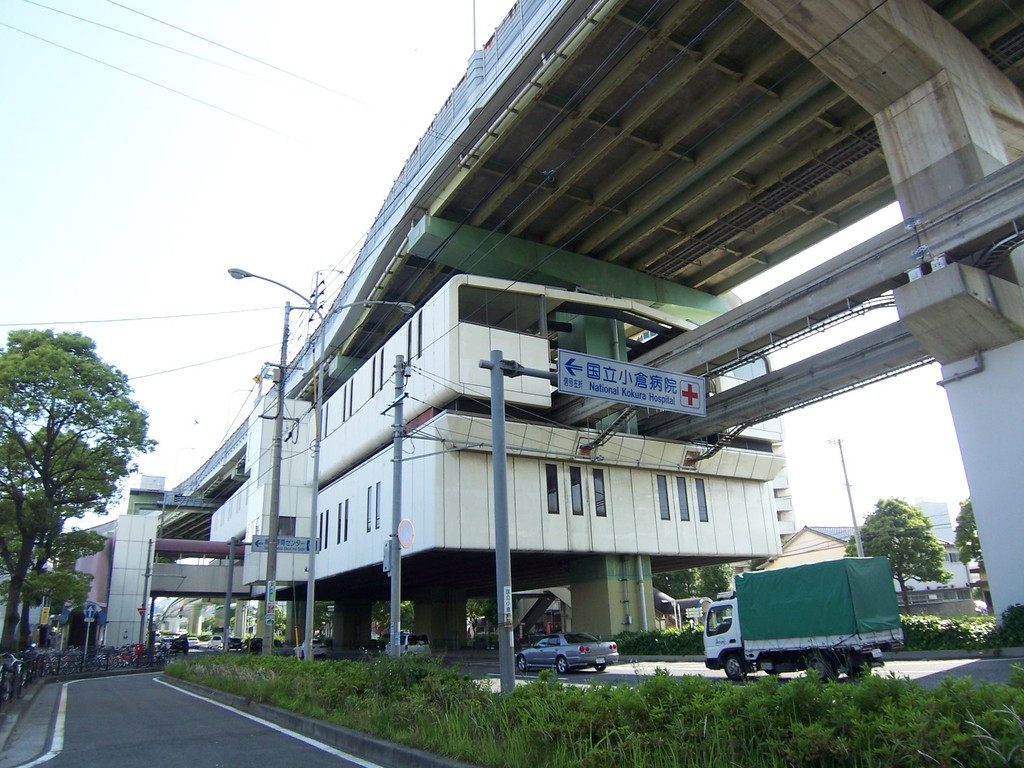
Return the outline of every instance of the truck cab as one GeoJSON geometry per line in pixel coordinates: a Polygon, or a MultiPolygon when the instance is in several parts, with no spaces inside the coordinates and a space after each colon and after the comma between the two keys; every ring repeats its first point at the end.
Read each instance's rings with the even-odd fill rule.
{"type": "Polygon", "coordinates": [[[744,655],[739,619],[739,608],[733,592],[720,594],[717,600],[710,605],[705,621],[705,627],[703,637],[706,667],[714,670],[723,669],[731,680],[741,680],[746,676],[747,666],[744,655]]]}

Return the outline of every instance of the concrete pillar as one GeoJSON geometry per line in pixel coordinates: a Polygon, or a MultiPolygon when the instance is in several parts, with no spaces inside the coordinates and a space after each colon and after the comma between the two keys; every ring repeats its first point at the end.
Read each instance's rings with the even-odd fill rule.
{"type": "Polygon", "coordinates": [[[416,594],[414,598],[415,612],[414,631],[427,634],[434,649],[458,649],[464,647],[467,641],[466,623],[467,619],[465,590],[436,589],[425,595],[416,594]]]}
{"type": "Polygon", "coordinates": [[[643,631],[641,620],[643,616],[654,617],[653,593],[650,589],[650,557],[622,556],[609,555],[593,557],[575,561],[570,565],[570,589],[572,596],[572,611],[571,624],[566,621],[564,629],[588,632],[606,639],[624,631],[643,631]],[[645,590],[640,598],[638,560],[642,565],[645,590]]]}
{"type": "Polygon", "coordinates": [[[336,601],[333,619],[332,635],[334,639],[334,648],[353,650],[366,647],[370,640],[372,624],[372,603],[366,603],[340,602],[336,601]]]}
{"type": "MultiPolygon", "coordinates": [[[[922,214],[921,246],[927,246],[927,211],[956,192],[1024,154],[1024,94],[950,24],[921,0],[745,0],[744,5],[779,33],[874,117],[897,197],[906,216],[922,214]]],[[[1023,532],[1018,500],[1024,495],[1024,479],[1014,459],[1024,416],[1024,402],[1019,393],[1019,375],[1024,366],[1024,318],[1016,259],[998,272],[1009,281],[958,265],[945,266],[940,254],[923,254],[931,261],[895,292],[900,317],[931,355],[943,364],[943,376],[970,490],[996,612],[1024,599],[1024,582],[1013,545],[1023,532]]]]}
{"type": "Polygon", "coordinates": [[[1024,431],[1024,400],[1019,391],[1024,375],[1024,291],[1020,286],[973,268],[953,263],[894,291],[901,319],[943,367],[941,384],[946,389],[969,486],[996,616],[1008,606],[1024,602],[1024,581],[1021,577],[1019,542],[1024,541],[1024,481],[1017,446],[1024,431]]]}
{"type": "Polygon", "coordinates": [[[873,0],[743,0],[745,6],[767,23],[874,117],[896,194],[906,215],[920,213],[1024,153],[1024,97],[1014,84],[978,51],[960,32],[921,0],[892,0],[880,4],[873,0]]]}

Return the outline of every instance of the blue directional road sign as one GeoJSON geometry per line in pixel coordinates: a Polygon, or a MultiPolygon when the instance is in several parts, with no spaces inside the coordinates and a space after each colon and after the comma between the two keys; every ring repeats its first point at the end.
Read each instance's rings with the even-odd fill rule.
{"type": "Polygon", "coordinates": [[[702,416],[706,415],[706,384],[703,378],[560,349],[558,355],[557,388],[560,392],[615,401],[637,406],[702,416]]]}

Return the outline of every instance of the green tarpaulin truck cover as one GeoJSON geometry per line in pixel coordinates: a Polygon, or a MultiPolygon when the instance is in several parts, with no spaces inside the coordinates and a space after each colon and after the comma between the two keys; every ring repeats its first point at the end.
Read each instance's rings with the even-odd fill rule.
{"type": "Polygon", "coordinates": [[[900,628],[900,615],[888,559],[884,557],[848,558],[775,570],[745,573],[736,577],[736,593],[744,640],[759,640],[830,635],[852,635],[900,628]]]}

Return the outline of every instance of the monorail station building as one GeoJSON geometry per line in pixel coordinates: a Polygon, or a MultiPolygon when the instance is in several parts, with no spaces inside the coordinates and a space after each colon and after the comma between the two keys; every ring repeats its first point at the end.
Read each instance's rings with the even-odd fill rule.
{"type": "MultiPolygon", "coordinates": [[[[357,647],[371,635],[371,604],[389,598],[390,547],[401,544],[401,596],[415,602],[415,628],[443,647],[464,642],[466,599],[498,594],[496,511],[507,506],[511,585],[515,593],[561,589],[570,627],[605,635],[654,625],[653,572],[779,555],[781,535],[796,531],[785,476],[780,413],[937,359],[953,411],[997,611],[1024,598],[1016,543],[1024,539],[1019,462],[1012,450],[1024,428],[1018,385],[1024,364],[1021,226],[1024,215],[1024,27],[1020,13],[1001,0],[949,3],[814,0],[656,3],[645,0],[519,0],[489,42],[471,55],[466,73],[414,149],[320,324],[297,353],[287,356],[247,423],[175,493],[215,501],[210,539],[315,538],[315,555],[276,552],[276,598],[302,605],[312,564],[317,600],[334,601],[335,642],[357,647]],[[907,221],[748,303],[736,302],[731,289],[894,200],[907,221]],[[899,321],[780,370],[770,369],[771,350],[880,306],[897,306],[899,321]],[[495,454],[492,371],[480,365],[498,351],[508,364],[503,382],[504,457],[495,454]],[[697,411],[664,406],[683,392],[697,411]],[[495,497],[495,470],[505,467],[505,494],[495,497]]],[[[254,596],[263,595],[269,556],[247,545],[242,577],[254,596]]]]}
{"type": "MultiPolygon", "coordinates": [[[[489,371],[479,365],[496,349],[528,369],[549,370],[559,348],[617,360],[693,329],[693,324],[639,302],[529,284],[464,275],[452,277],[332,394],[323,408],[319,487],[314,535],[321,542],[315,565],[317,599],[336,600],[337,639],[357,646],[369,636],[371,602],[389,598],[389,580],[382,568],[392,533],[394,360],[403,359],[405,434],[401,463],[401,514],[414,533],[402,561],[403,597],[415,601],[416,628],[441,645],[458,646],[465,637],[466,598],[495,594],[495,539],[489,371]]],[[[572,623],[606,635],[654,624],[651,572],[740,560],[778,552],[781,541],[772,481],[783,469],[777,422],[749,432],[741,445],[721,448],[644,434],[638,429],[640,410],[617,406],[605,422],[595,417],[592,427],[554,414],[558,399],[549,380],[524,376],[508,380],[505,388],[512,579],[516,592],[569,587],[572,623]]],[[[243,472],[249,478],[214,516],[212,538],[253,537],[265,531],[268,484],[252,480],[272,474],[258,459],[270,459],[273,421],[253,416],[243,472]]],[[[309,536],[311,493],[308,452],[297,450],[283,456],[281,530],[309,536]]],[[[291,402],[297,426],[287,445],[306,446],[313,440],[309,403],[291,402]]],[[[307,557],[278,554],[278,580],[304,582],[307,557]]],[[[244,580],[258,583],[266,569],[265,557],[249,554],[244,580]]]]}

